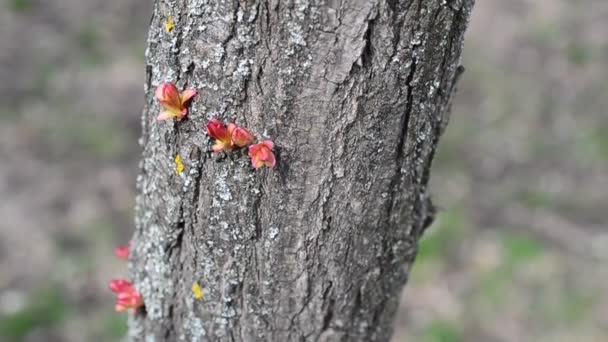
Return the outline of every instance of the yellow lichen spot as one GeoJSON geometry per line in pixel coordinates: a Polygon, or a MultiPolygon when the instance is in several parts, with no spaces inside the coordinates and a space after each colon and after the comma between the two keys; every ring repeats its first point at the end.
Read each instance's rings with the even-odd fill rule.
{"type": "Polygon", "coordinates": [[[195,298],[197,299],[201,299],[203,296],[203,294],[201,286],[196,282],[194,282],[192,286],[192,290],[195,298]]]}
{"type": "Polygon", "coordinates": [[[176,174],[179,174],[183,172],[184,168],[184,166],[181,160],[181,158],[179,154],[177,154],[175,158],[175,168],[176,174]]]}
{"type": "Polygon", "coordinates": [[[173,30],[174,26],[171,15],[170,17],[169,15],[166,19],[164,24],[166,32],[169,32],[173,30]]]}

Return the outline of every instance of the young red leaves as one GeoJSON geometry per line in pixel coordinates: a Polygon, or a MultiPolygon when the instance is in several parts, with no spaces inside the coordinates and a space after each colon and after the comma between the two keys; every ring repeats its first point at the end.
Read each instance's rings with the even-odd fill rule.
{"type": "Polygon", "coordinates": [[[274,145],[273,141],[268,140],[263,141],[263,142],[249,146],[249,155],[252,161],[252,164],[255,169],[257,169],[263,166],[267,166],[271,168],[274,168],[276,161],[273,151],[274,145]]]}
{"type": "Polygon", "coordinates": [[[115,248],[114,251],[115,256],[119,258],[120,259],[126,260],[129,258],[130,246],[131,245],[120,245],[115,248]]]}
{"type": "Polygon", "coordinates": [[[218,153],[222,151],[222,150],[231,151],[233,147],[233,143],[231,138],[231,134],[234,129],[237,126],[233,124],[229,124],[226,128],[223,123],[216,119],[211,119],[207,125],[207,132],[211,138],[215,139],[215,143],[212,147],[213,151],[218,153]]]}
{"type": "Polygon", "coordinates": [[[226,128],[223,123],[216,119],[211,119],[207,125],[207,132],[211,138],[215,139],[215,143],[212,147],[213,150],[218,153],[224,150],[228,152],[237,147],[246,147],[254,142],[254,137],[249,131],[230,122],[226,128]]]}
{"type": "MultiPolygon", "coordinates": [[[[235,125],[235,126],[231,133],[231,139],[234,145],[235,145],[239,147],[245,147],[252,144],[254,142],[254,138],[252,134],[246,129],[235,125]]],[[[235,124],[229,124],[229,128],[230,126],[235,124]]]]}
{"type": "Polygon", "coordinates": [[[188,111],[186,107],[187,102],[198,93],[192,89],[187,89],[180,94],[175,84],[169,82],[160,84],[157,88],[155,94],[160,103],[164,108],[165,110],[158,115],[156,119],[157,121],[166,120],[176,117],[179,122],[181,120],[187,115],[188,111]]]}
{"type": "Polygon", "coordinates": [[[144,304],[143,299],[141,295],[134,287],[131,282],[125,279],[113,279],[109,284],[109,288],[116,294],[116,298],[115,309],[118,312],[125,311],[130,309],[133,312],[144,304]]]}
{"type": "Polygon", "coordinates": [[[216,119],[211,119],[207,125],[207,131],[210,137],[215,139],[215,143],[212,147],[213,151],[218,153],[222,151],[230,152],[234,149],[249,146],[248,153],[252,161],[253,167],[257,169],[263,166],[267,166],[271,168],[275,167],[276,161],[273,151],[274,145],[273,141],[267,140],[257,144],[253,144],[256,138],[246,129],[231,123],[226,127],[222,122],[216,119]]]}

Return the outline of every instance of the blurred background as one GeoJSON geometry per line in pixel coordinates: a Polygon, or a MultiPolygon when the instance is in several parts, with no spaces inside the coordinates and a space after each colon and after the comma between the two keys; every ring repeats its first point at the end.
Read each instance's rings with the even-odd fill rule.
{"type": "MultiPolygon", "coordinates": [[[[466,39],[464,62],[466,69],[454,100],[452,117],[433,167],[431,186],[436,204],[442,209],[437,220],[422,240],[421,249],[396,322],[395,342],[608,341],[608,109],[608,3],[604,0],[478,0],[466,39]]],[[[145,38],[151,12],[150,0],[0,0],[0,221],[0,341],[123,341],[127,315],[115,313],[107,283],[110,278],[126,274],[126,265],[112,255],[113,246],[128,241],[133,225],[134,186],[139,155],[140,116],[143,104],[145,38]]]]}

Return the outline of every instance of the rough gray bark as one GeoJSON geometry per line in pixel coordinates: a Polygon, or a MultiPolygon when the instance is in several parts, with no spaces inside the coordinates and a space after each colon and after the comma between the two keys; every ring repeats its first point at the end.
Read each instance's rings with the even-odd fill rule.
{"type": "Polygon", "coordinates": [[[143,117],[143,156],[136,208],[136,228],[131,266],[134,283],[144,296],[146,307],[130,320],[130,336],[138,341],[388,341],[399,295],[415,255],[417,241],[434,213],[427,192],[430,165],[440,136],[446,124],[450,97],[458,75],[462,41],[473,0],[269,0],[156,0],[148,41],[147,60],[146,106],[143,117]],[[243,151],[223,159],[211,153],[205,125],[209,118],[238,122],[261,138],[271,138],[277,146],[278,167],[254,171],[243,151]],[[154,123],[160,108],[154,97],[154,88],[165,80],[198,90],[187,121],[154,123]],[[195,280],[203,286],[204,300],[194,299],[190,288],[195,280]],[[174,157],[179,152],[186,167],[184,174],[175,175],[174,157]],[[167,34],[162,23],[171,14],[176,28],[167,34]]]}

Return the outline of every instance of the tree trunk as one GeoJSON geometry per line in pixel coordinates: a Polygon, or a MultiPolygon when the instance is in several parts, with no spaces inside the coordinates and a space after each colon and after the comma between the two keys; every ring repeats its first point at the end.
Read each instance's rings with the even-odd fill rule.
{"type": "Polygon", "coordinates": [[[146,106],[143,116],[143,159],[137,183],[136,225],[130,270],[135,284],[144,297],[145,305],[130,321],[130,338],[142,341],[389,341],[392,320],[422,233],[432,220],[433,210],[427,191],[430,165],[441,134],[446,124],[450,97],[457,79],[463,36],[474,0],[283,0],[156,0],[148,42],[147,59],[146,106]],[[243,150],[224,157],[212,153],[205,126],[210,117],[249,128],[259,139],[271,138],[276,144],[277,168],[254,170],[243,150]],[[185,121],[155,123],[160,107],[154,96],[155,86],[167,80],[198,91],[185,121]],[[190,286],[197,281],[203,288],[204,298],[195,300],[190,286]],[[180,154],[186,171],[176,175],[174,161],[176,154],[180,154]],[[163,23],[171,15],[175,28],[168,33],[163,23]]]}

